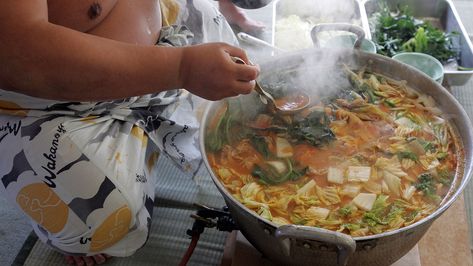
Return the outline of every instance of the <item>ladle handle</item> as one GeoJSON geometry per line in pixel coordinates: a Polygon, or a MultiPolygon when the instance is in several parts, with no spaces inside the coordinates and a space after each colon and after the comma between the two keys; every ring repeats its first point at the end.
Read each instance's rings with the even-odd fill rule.
{"type": "Polygon", "coordinates": [[[234,56],[231,56],[232,61],[233,61],[238,64],[246,64],[246,62],[242,59],[238,57],[234,56]]]}
{"type": "Polygon", "coordinates": [[[311,37],[315,47],[320,47],[320,43],[317,34],[318,33],[322,31],[345,31],[350,32],[356,35],[356,39],[354,44],[354,48],[356,49],[360,49],[361,47],[362,42],[365,38],[365,34],[364,30],[360,27],[359,26],[347,23],[321,23],[314,26],[311,31],[311,37]]]}
{"type": "MultiPolygon", "coordinates": [[[[255,81],[255,86],[254,88],[257,93],[261,96],[262,96],[264,100],[263,103],[267,104],[268,103],[272,104],[275,108],[275,101],[273,97],[268,93],[261,88],[258,82],[255,81]]],[[[231,57],[234,62],[240,64],[246,64],[244,60],[238,57],[233,56],[231,57]]]]}
{"type": "Polygon", "coordinates": [[[276,238],[280,240],[281,247],[286,256],[290,256],[291,252],[291,246],[288,240],[292,239],[302,241],[307,240],[311,240],[326,243],[330,245],[335,245],[337,248],[337,263],[339,266],[343,266],[347,265],[349,258],[356,250],[356,242],[351,236],[341,233],[325,229],[307,226],[289,225],[284,225],[277,228],[274,234],[276,238]]]}
{"type": "Polygon", "coordinates": [[[258,38],[252,36],[243,32],[239,32],[237,35],[238,39],[245,42],[253,45],[258,46],[269,48],[276,52],[284,52],[285,50],[279,48],[275,46],[274,46],[267,42],[258,38]]]}

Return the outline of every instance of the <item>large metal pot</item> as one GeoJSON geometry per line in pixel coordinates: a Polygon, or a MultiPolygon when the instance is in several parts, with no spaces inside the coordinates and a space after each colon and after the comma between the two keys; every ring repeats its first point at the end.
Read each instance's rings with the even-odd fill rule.
{"type": "Polygon", "coordinates": [[[319,228],[291,225],[279,226],[262,218],[236,200],[225,188],[213,172],[208,162],[205,149],[205,141],[206,131],[209,123],[216,114],[217,109],[223,102],[214,102],[209,105],[203,117],[200,135],[201,139],[201,150],[206,164],[211,174],[212,179],[223,196],[242,233],[255,247],[267,257],[277,263],[284,265],[389,265],[396,261],[409,251],[420,239],[434,221],[438,217],[457,199],[468,182],[472,168],[472,125],[464,109],[448,91],[421,72],[415,69],[386,57],[354,50],[333,50],[311,49],[274,58],[261,64],[261,73],[266,73],[261,79],[276,75],[282,71],[293,70],[304,64],[308,75],[317,75],[321,68],[310,62],[316,62],[328,57],[337,65],[343,63],[354,69],[365,67],[367,71],[375,72],[396,80],[405,80],[410,87],[418,91],[432,96],[438,104],[440,109],[447,115],[457,134],[457,146],[462,151],[452,188],[437,210],[427,217],[411,225],[392,231],[380,234],[362,237],[354,237],[319,228]]]}

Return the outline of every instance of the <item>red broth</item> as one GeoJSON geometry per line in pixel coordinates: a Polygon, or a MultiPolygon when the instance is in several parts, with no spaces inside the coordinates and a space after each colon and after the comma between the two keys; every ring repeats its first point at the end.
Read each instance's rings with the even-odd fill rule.
{"type": "Polygon", "coordinates": [[[309,103],[309,98],[307,95],[301,94],[297,94],[293,96],[286,96],[281,98],[275,99],[276,106],[280,109],[284,111],[298,110],[299,109],[305,106],[309,103]]]}

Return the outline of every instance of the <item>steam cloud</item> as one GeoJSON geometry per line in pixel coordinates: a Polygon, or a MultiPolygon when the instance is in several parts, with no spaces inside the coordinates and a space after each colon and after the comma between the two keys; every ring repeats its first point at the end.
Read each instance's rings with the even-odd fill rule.
{"type": "MultiPolygon", "coordinates": [[[[353,0],[282,0],[275,3],[274,20],[275,26],[273,34],[275,46],[287,50],[287,54],[276,54],[275,57],[290,57],[291,53],[298,53],[303,49],[313,49],[313,44],[310,32],[315,25],[321,23],[331,23],[340,22],[353,24],[361,26],[360,14],[358,4],[353,0]]],[[[298,63],[297,69],[299,70],[293,78],[296,81],[297,87],[306,90],[310,90],[309,94],[316,96],[322,94],[326,94],[336,90],[347,83],[346,79],[341,73],[340,64],[336,62],[342,57],[346,56],[347,52],[332,50],[334,51],[320,53],[316,52],[311,53],[306,50],[307,54],[298,63]]],[[[321,44],[323,47],[325,41],[337,35],[350,33],[344,32],[321,32],[317,34],[321,44]]],[[[269,53],[261,53],[261,50],[253,50],[248,53],[256,55],[254,61],[262,63],[270,59],[269,53]]],[[[270,67],[271,71],[286,67],[283,62],[281,65],[270,67]]],[[[262,73],[262,77],[272,75],[271,73],[262,73]]]]}

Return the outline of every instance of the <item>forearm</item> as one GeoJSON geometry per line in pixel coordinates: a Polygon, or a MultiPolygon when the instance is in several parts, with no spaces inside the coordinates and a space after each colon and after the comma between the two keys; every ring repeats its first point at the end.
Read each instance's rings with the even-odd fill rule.
{"type": "Polygon", "coordinates": [[[77,101],[96,101],[122,98],[156,92],[180,87],[182,85],[179,76],[180,63],[183,49],[179,48],[132,45],[74,31],[66,28],[42,21],[40,25],[23,25],[24,28],[7,29],[9,38],[0,41],[0,83],[3,88],[34,96],[51,99],[77,101]]]}

